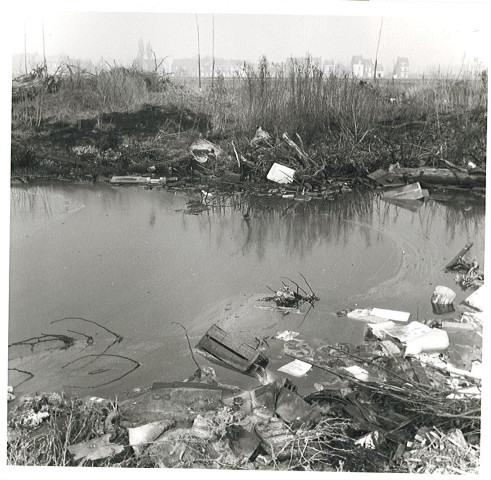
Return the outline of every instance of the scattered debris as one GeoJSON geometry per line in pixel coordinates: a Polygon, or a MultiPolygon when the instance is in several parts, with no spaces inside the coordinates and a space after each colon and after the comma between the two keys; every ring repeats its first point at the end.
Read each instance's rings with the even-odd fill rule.
{"type": "Polygon", "coordinates": [[[443,314],[447,314],[455,311],[453,305],[453,301],[456,297],[456,293],[448,287],[442,286],[436,286],[433,294],[431,300],[432,307],[433,309],[433,313],[440,315],[443,314]]]}
{"type": "Polygon", "coordinates": [[[211,158],[216,160],[222,152],[221,148],[208,141],[204,139],[197,139],[189,148],[189,152],[192,157],[200,164],[205,163],[211,158]]]}
{"type": "Polygon", "coordinates": [[[129,444],[137,453],[141,453],[141,445],[145,446],[155,440],[166,431],[175,426],[175,421],[162,420],[131,428],[128,428],[129,440],[129,444]]]}
{"type": "Polygon", "coordinates": [[[364,448],[371,449],[375,449],[378,444],[379,444],[381,440],[380,437],[381,437],[380,432],[376,430],[377,431],[370,432],[362,437],[355,441],[355,444],[363,447],[364,448]]]}
{"type": "Polygon", "coordinates": [[[260,146],[272,147],[272,143],[271,145],[272,140],[271,137],[269,133],[263,130],[261,126],[258,126],[255,135],[251,141],[250,142],[251,147],[256,148],[260,146]]]}
{"type": "Polygon", "coordinates": [[[299,336],[299,333],[297,332],[285,330],[284,332],[280,332],[275,335],[274,338],[277,339],[285,341],[289,341],[299,336]]]}
{"type": "Polygon", "coordinates": [[[75,460],[82,460],[83,463],[88,460],[96,460],[112,456],[121,452],[125,449],[124,445],[113,444],[110,441],[111,434],[109,433],[100,437],[81,443],[69,446],[68,451],[73,455],[75,460]]]}
{"type": "Polygon", "coordinates": [[[23,420],[23,424],[27,426],[34,427],[35,427],[39,426],[42,422],[50,417],[50,413],[45,411],[42,411],[36,412],[33,410],[31,410],[28,415],[25,416],[23,420]]]}
{"type": "Polygon", "coordinates": [[[14,400],[16,398],[13,392],[14,392],[13,388],[12,386],[8,386],[7,389],[7,401],[10,402],[14,400]]]}
{"type": "Polygon", "coordinates": [[[299,308],[304,303],[309,303],[311,308],[313,308],[316,302],[321,299],[314,292],[304,276],[300,274],[310,291],[309,293],[294,281],[286,277],[285,278],[295,285],[296,289],[295,291],[288,285],[282,282],[282,289],[276,291],[268,287],[268,288],[276,294],[271,297],[267,297],[262,300],[267,301],[274,301],[278,307],[293,308],[299,308]]]}
{"type": "Polygon", "coordinates": [[[444,267],[444,271],[447,272],[453,268],[472,247],[475,244],[472,242],[470,242],[465,245],[451,261],[447,263],[448,264],[444,267]]]}
{"type": "MultiPolygon", "coordinates": [[[[479,264],[475,261],[473,261],[472,264],[464,264],[464,262],[461,263],[458,268],[460,269],[468,267],[468,269],[463,273],[459,272],[456,274],[455,281],[464,291],[471,287],[476,288],[481,287],[484,283],[484,273],[479,270],[479,264]]],[[[455,270],[456,268],[452,269],[455,270]]]]}

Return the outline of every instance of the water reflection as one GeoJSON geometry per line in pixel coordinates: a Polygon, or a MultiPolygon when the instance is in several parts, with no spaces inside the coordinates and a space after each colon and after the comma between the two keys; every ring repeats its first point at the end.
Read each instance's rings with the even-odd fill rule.
{"type": "MultiPolygon", "coordinates": [[[[484,201],[475,200],[449,204],[442,196],[429,197],[416,213],[385,202],[374,192],[345,193],[336,198],[299,203],[292,200],[248,194],[219,196],[194,215],[185,214],[190,202],[202,202],[200,193],[90,185],[48,184],[14,186],[11,190],[11,248],[9,314],[9,337],[11,342],[50,332],[50,322],[59,318],[80,316],[93,319],[123,336],[129,347],[151,339],[159,346],[145,360],[137,386],[154,380],[165,364],[168,368],[194,368],[182,346],[182,332],[172,326],[172,322],[182,323],[197,338],[213,323],[214,315],[202,316],[233,297],[266,293],[266,286],[277,286],[282,277],[299,278],[299,272],[304,274],[320,299],[301,327],[303,334],[347,340],[354,330],[353,325],[340,321],[334,312],[347,308],[373,306],[411,312],[414,319],[431,313],[431,286],[453,281],[453,277],[442,273],[442,266],[471,238],[475,243],[473,251],[482,262],[484,247],[484,201]]],[[[278,328],[297,328],[302,316],[281,319],[278,328]]],[[[184,378],[184,371],[173,378],[184,378]]]]}
{"type": "MultiPolygon", "coordinates": [[[[428,198],[418,206],[416,210],[381,200],[380,194],[372,192],[354,192],[348,195],[342,195],[335,199],[314,200],[308,203],[301,203],[275,197],[257,196],[246,194],[217,196],[212,200],[207,201],[207,209],[198,215],[200,229],[211,237],[212,233],[212,218],[219,231],[231,232],[233,236],[244,239],[233,254],[255,252],[259,258],[264,258],[265,246],[270,243],[284,244],[287,252],[295,252],[301,255],[317,247],[320,241],[345,245],[349,242],[354,226],[370,228],[359,228],[358,232],[363,240],[363,247],[370,247],[378,237],[373,235],[373,229],[380,231],[387,230],[387,226],[401,222],[412,226],[429,239],[437,224],[443,227],[446,238],[453,240],[464,232],[468,237],[484,236],[484,200],[478,197],[467,196],[465,202],[461,201],[455,202],[454,195],[439,195],[438,199],[428,198]]],[[[218,234],[215,239],[218,247],[222,245],[223,235],[218,234]]],[[[183,217],[183,226],[186,226],[186,217],[183,217]]]]}

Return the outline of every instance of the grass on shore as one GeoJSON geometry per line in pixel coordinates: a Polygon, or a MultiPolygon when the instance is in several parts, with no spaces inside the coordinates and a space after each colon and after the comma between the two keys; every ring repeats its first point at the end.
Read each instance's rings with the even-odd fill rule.
{"type": "Polygon", "coordinates": [[[38,133],[57,125],[81,125],[89,120],[102,130],[111,127],[111,117],[117,114],[130,114],[151,106],[181,114],[171,118],[172,122],[162,121],[162,132],[179,134],[186,130],[199,130],[210,139],[218,142],[233,138],[240,152],[246,148],[258,125],[278,139],[285,131],[295,140],[299,136],[306,150],[318,167],[334,171],[365,172],[400,161],[406,166],[417,166],[424,162],[442,158],[461,165],[469,161],[484,165],[486,149],[487,71],[476,74],[462,74],[457,79],[439,76],[429,79],[402,81],[381,79],[365,82],[351,76],[326,75],[308,58],[302,61],[292,59],[288,65],[274,65],[263,56],[257,67],[245,66],[243,74],[230,78],[218,77],[201,89],[189,84],[179,84],[165,76],[131,67],[115,67],[93,74],[65,65],[54,75],[48,75],[42,68],[14,81],[12,116],[13,133],[38,133]],[[190,114],[199,120],[190,123],[190,114]]]}

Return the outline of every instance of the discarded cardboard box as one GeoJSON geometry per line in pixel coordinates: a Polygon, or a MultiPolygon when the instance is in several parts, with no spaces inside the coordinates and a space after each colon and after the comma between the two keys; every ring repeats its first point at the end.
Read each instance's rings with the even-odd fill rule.
{"type": "Polygon", "coordinates": [[[255,349],[235,338],[216,325],[212,325],[197,345],[197,348],[209,353],[218,359],[242,372],[246,372],[255,364],[264,366],[268,363],[268,359],[255,349]]]}

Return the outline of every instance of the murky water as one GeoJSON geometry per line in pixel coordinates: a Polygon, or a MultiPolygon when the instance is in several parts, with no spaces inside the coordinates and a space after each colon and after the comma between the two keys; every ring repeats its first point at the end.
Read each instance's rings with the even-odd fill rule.
{"type": "MultiPolygon", "coordinates": [[[[302,323],[303,315],[289,315],[275,330],[297,329],[307,336],[332,342],[357,341],[362,337],[364,324],[335,316],[338,310],[357,307],[376,307],[408,311],[414,320],[432,317],[430,299],[435,285],[445,285],[457,291],[456,304],[467,296],[454,282],[453,275],[442,271],[443,266],[471,239],[475,244],[470,253],[484,266],[484,202],[467,196],[458,200],[434,195],[416,213],[385,203],[375,194],[347,193],[333,201],[317,200],[302,204],[270,197],[235,197],[197,215],[188,214],[187,205],[190,200],[199,201],[199,196],[165,190],[150,190],[93,185],[44,184],[11,187],[11,223],[9,343],[47,333],[70,334],[80,339],[93,336],[110,345],[111,334],[97,325],[83,320],[60,320],[71,316],[94,321],[125,339],[110,352],[122,352],[143,365],[120,381],[95,389],[81,389],[82,393],[116,393],[157,380],[179,380],[189,375],[195,370],[180,323],[187,328],[191,342],[195,344],[213,322],[214,314],[252,295],[280,288],[286,276],[308,290],[300,274],[304,275],[320,299],[302,323]]],[[[19,390],[31,391],[33,379],[20,384],[19,390]]],[[[67,387],[62,383],[48,386],[53,389],[67,387]]],[[[89,377],[83,386],[96,385],[89,377]]]]}

